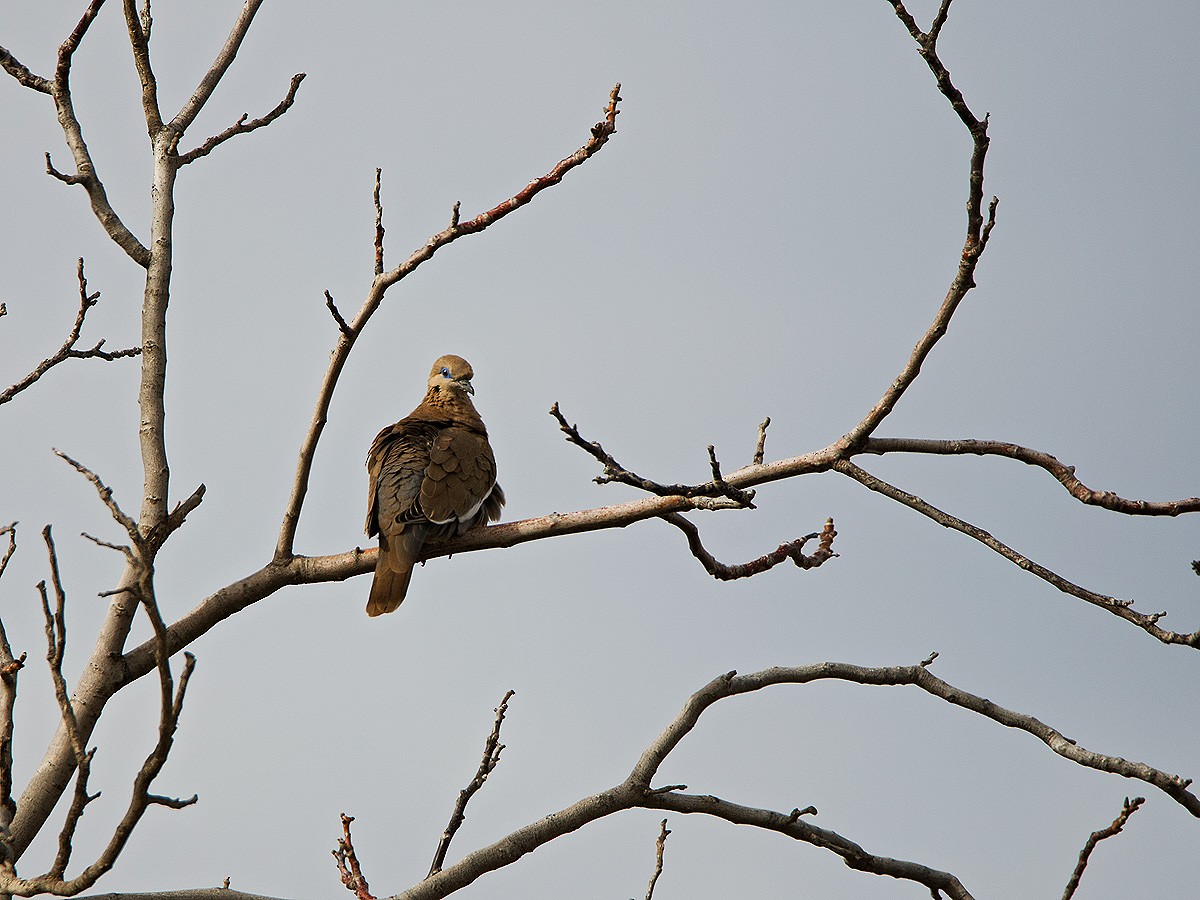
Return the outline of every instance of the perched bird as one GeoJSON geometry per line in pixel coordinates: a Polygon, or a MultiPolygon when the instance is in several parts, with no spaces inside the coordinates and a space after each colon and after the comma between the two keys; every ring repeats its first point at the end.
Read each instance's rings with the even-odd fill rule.
{"type": "Polygon", "coordinates": [[[456,355],[443,355],[432,366],[424,399],[410,415],[380,432],[373,442],[366,462],[369,472],[369,506],[365,529],[370,537],[379,534],[379,553],[366,612],[371,617],[396,610],[404,599],[414,567],[427,540],[442,541],[499,518],[505,497],[496,480],[496,465],[485,426],[471,399],[473,370],[467,361],[456,355]]]}

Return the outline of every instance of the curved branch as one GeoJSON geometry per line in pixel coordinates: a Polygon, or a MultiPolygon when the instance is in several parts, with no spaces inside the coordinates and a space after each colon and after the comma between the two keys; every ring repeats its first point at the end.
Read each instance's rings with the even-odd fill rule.
{"type": "Polygon", "coordinates": [[[275,555],[276,561],[285,561],[293,555],[296,530],[306,493],[316,448],[326,423],[330,404],[341,372],[358,337],[383,300],[387,290],[432,256],[439,248],[469,234],[477,233],[516,209],[530,202],[539,192],[560,182],[567,172],[583,163],[600,150],[614,133],[620,85],[616,84],[611,91],[603,120],[592,127],[590,139],[575,153],[561,160],[545,175],[532,181],[516,194],[489,210],[465,222],[458,221],[457,206],[450,226],[435,235],[394,269],[376,275],[361,307],[350,324],[348,333],[344,328],[333,352],[318,394],[312,419],[300,449],[292,491],[281,524],[275,555]]]}
{"type": "Polygon", "coordinates": [[[966,234],[958,269],[946,296],[931,325],[914,346],[907,364],[867,415],[838,442],[840,447],[856,451],[891,412],[920,372],[921,367],[938,341],[946,332],[951,319],[962,300],[975,285],[974,273],[994,225],[998,199],[994,197],[988,206],[986,223],[983,214],[984,164],[989,144],[987,116],[980,120],[969,109],[961,93],[953,84],[949,73],[937,54],[936,41],[951,4],[945,0],[939,10],[929,33],[922,32],[906,9],[902,0],[888,0],[918,45],[919,52],[934,75],[939,89],[971,134],[973,147],[970,165],[966,234]]]}
{"type": "Polygon", "coordinates": [[[829,559],[837,556],[832,549],[833,538],[837,536],[832,518],[828,518],[822,532],[809,534],[794,541],[782,544],[774,551],[743,564],[728,565],[720,562],[704,548],[696,525],[679,513],[668,513],[661,518],[683,531],[688,540],[689,548],[708,573],[719,580],[734,580],[762,573],[790,558],[798,568],[807,569],[818,567],[829,559]],[[803,547],[810,540],[820,538],[818,550],[810,556],[803,554],[803,547]]]}
{"type": "Polygon", "coordinates": [[[871,854],[858,844],[834,832],[802,821],[797,810],[789,814],[733,803],[710,795],[700,796],[670,792],[650,794],[640,805],[644,807],[684,813],[709,815],[733,823],[776,832],[830,851],[842,857],[847,866],[858,871],[915,882],[926,886],[932,891],[942,891],[955,900],[972,900],[972,896],[954,875],[918,863],[871,854]]]}
{"type": "Polygon", "coordinates": [[[1064,464],[1050,454],[1008,442],[969,439],[943,440],[908,438],[882,438],[872,437],[860,448],[860,452],[878,455],[889,453],[915,453],[945,455],[959,455],[1002,456],[1044,469],[1056,478],[1070,494],[1082,503],[1130,515],[1171,516],[1200,511],[1200,496],[1170,501],[1153,501],[1126,499],[1110,491],[1098,491],[1088,487],[1075,477],[1075,467],[1064,464]]]}
{"type": "Polygon", "coordinates": [[[1024,570],[1028,571],[1063,592],[1106,610],[1130,622],[1164,643],[1200,648],[1200,630],[1186,635],[1160,628],[1157,623],[1167,613],[1145,614],[1133,609],[1130,601],[1099,594],[1077,585],[1025,556],[998,540],[987,531],[939,509],[921,498],[900,489],[867,472],[848,460],[840,460],[832,467],[837,471],[850,477],[868,488],[905,505],[938,523],[973,538],[1024,570]]]}

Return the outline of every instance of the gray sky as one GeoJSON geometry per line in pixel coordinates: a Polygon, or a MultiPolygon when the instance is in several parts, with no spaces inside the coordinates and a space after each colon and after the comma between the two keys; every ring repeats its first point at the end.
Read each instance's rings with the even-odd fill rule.
{"type": "MultiPolygon", "coordinates": [[[[373,435],[417,404],[430,361],[448,351],[470,358],[513,519],[619,502],[635,492],[590,482],[598,469],[545,414],[552,402],[627,465],[662,481],[705,481],[710,442],[728,471],[750,461],[757,423],[770,414],[769,458],[818,450],[854,425],[898,373],[946,292],[962,245],[969,139],[886,2],[666,4],[516,3],[266,3],[228,76],[184,144],[275,106],[294,72],[308,72],[295,108],[268,129],[234,140],[180,173],[170,334],[168,441],[176,502],[203,480],[207,499],[159,556],[159,595],[168,620],[268,561],[335,328],[323,306],[325,288],[350,315],[371,280],[374,167],[382,167],[389,265],[446,225],[455,199],[470,216],[509,196],[584,142],[615,81],[623,84],[618,133],[599,155],[501,224],[447,248],[391,292],[345,369],[317,458],[296,551],[317,556],[364,545],[365,453],[373,435]]],[[[355,841],[373,890],[382,897],[423,877],[458,790],[472,777],[499,698],[513,688],[501,765],[470,807],[450,860],[622,778],[690,693],[720,673],[833,659],[870,665],[913,664],[937,649],[940,678],[1046,721],[1089,748],[1188,776],[1200,774],[1195,735],[1200,659],[1058,592],[977,545],[830,473],[762,488],[757,510],[695,516],[710,550],[727,563],[747,560],[836,519],[840,557],[814,572],[785,568],[730,585],[713,582],[662,522],[434,561],[417,572],[403,608],[377,621],[363,615],[369,579],[281,591],[205,635],[174,752],[155,790],[202,799],[185,812],[151,809],[103,891],[214,885],[289,897],[343,896],[331,858],[342,810],[357,817],[355,841]]],[[[975,113],[991,113],[987,193],[1000,195],[998,223],[966,303],[881,435],[1007,439],[1056,454],[1092,487],[1153,501],[1196,495],[1196,236],[1198,232],[1196,4],[1057,4],[958,2],[939,49],[975,113]]],[[[1122,835],[1097,849],[1079,897],[1184,896],[1192,892],[1199,824],[1153,788],[1073,766],[1036,741],[910,689],[820,683],[727,700],[712,709],[662,768],[660,779],[751,806],[819,808],[815,821],[876,852],[952,871],[979,897],[1059,897],[1086,835],[1111,821],[1129,794],[1149,797],[1122,835]]],[[[9,638],[40,664],[43,635],[34,584],[48,575],[38,531],[53,523],[70,598],[68,675],[78,675],[121,560],[76,536],[121,537],[90,486],[50,454],[55,446],[99,471],[128,510],[138,509],[136,362],[65,364],[0,411],[0,522],[20,521],[19,549],[0,587],[9,638]]],[[[103,235],[82,194],[43,175],[43,151],[70,165],[49,99],[0,79],[0,242],[0,388],[20,377],[62,342],[76,311],[75,258],[86,256],[90,289],[103,291],[81,343],[137,344],[140,271],[103,235]]],[[[1197,521],[1132,519],[1077,504],[1045,473],[998,459],[886,458],[863,466],[979,526],[1073,581],[1158,612],[1176,632],[1200,628],[1197,521]]],[[[926,897],[922,887],[849,871],[833,854],[719,821],[674,815],[658,897],[926,897]]],[[[114,206],[145,241],[150,159],[119,6],[105,9],[75,60],[75,104],[114,206]]],[[[600,821],[463,890],[461,897],[641,897],[652,868],[659,815],[639,811],[600,821]]],[[[93,740],[99,750],[76,859],[100,847],[127,800],[128,779],[153,743],[155,687],[148,679],[113,702],[93,740]]],[[[164,110],[175,111],[213,58],[240,3],[156,4],[153,44],[164,110]]],[[[31,5],[0,3],[0,44],[44,75],[83,4],[31,5]]],[[[22,675],[16,750],[18,782],[32,771],[57,720],[48,679],[35,663],[22,675]]],[[[53,857],[53,828],[21,863],[29,873],[53,857]]],[[[925,26],[937,3],[911,4],[925,26]]]]}

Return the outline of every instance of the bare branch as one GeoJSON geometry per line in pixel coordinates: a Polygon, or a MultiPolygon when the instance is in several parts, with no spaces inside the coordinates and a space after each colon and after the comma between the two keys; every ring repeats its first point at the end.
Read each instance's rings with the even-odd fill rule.
{"type": "Polygon", "coordinates": [[[191,124],[207,102],[227,70],[232,63],[263,0],[245,0],[243,7],[224,45],[192,95],[168,125],[181,136],[191,124]]]}
{"type": "Polygon", "coordinates": [[[704,547],[700,539],[699,530],[690,520],[678,513],[668,513],[661,518],[685,532],[691,552],[702,564],[708,573],[719,580],[732,580],[752,576],[768,570],[789,558],[799,567],[805,569],[815,568],[836,555],[832,550],[833,539],[836,535],[832,518],[828,518],[822,532],[812,533],[791,542],[782,544],[774,551],[744,564],[728,565],[716,560],[704,547]],[[807,556],[802,552],[807,541],[820,538],[819,550],[811,556],[807,556]]]}
{"type": "Polygon", "coordinates": [[[451,842],[465,819],[465,809],[470,800],[483,785],[498,763],[504,747],[499,741],[501,728],[507,709],[507,703],[516,692],[510,689],[504,696],[501,703],[496,709],[493,729],[486,741],[482,759],[477,771],[470,783],[460,791],[451,817],[442,835],[427,877],[431,877],[441,871],[451,842]]]}
{"type": "Polygon", "coordinates": [[[842,857],[848,867],[863,872],[916,882],[957,900],[972,900],[972,896],[955,876],[918,863],[871,854],[858,844],[832,831],[801,821],[797,813],[789,814],[735,804],[710,795],[698,796],[671,792],[651,795],[641,804],[646,807],[685,813],[697,813],[717,817],[735,824],[746,825],[777,832],[832,852],[842,857]]]}
{"type": "Polygon", "coordinates": [[[350,324],[350,335],[343,332],[333,352],[319,391],[310,425],[300,449],[291,495],[284,513],[274,558],[278,562],[292,558],[295,537],[317,446],[327,420],[329,408],[337,382],[357,338],[382,302],[387,290],[432,256],[440,248],[466,235],[479,232],[509,213],[528,203],[540,192],[560,182],[567,172],[585,162],[601,149],[615,131],[620,84],[611,90],[603,120],[592,127],[590,139],[572,155],[561,160],[546,174],[532,181],[516,194],[489,210],[466,222],[458,222],[457,215],[448,228],[434,235],[397,267],[376,276],[361,307],[350,324]]]}
{"type": "Polygon", "coordinates": [[[109,510],[114,519],[123,527],[135,546],[142,547],[144,541],[136,523],[133,519],[123,512],[113,496],[113,491],[101,480],[97,474],[72,458],[58,450],[54,448],[53,452],[86,478],[96,489],[101,500],[109,510]]]}
{"type": "Polygon", "coordinates": [[[134,0],[122,0],[128,33],[136,67],[142,87],[142,102],[144,115],[151,140],[155,140],[163,125],[157,97],[157,82],[150,62],[149,47],[149,34],[134,0]]]}
{"type": "Polygon", "coordinates": [[[753,465],[762,465],[764,460],[765,452],[766,433],[771,421],[769,416],[759,425],[758,435],[758,439],[755,452],[752,461],[753,465]]]}
{"type": "Polygon", "coordinates": [[[82,185],[87,193],[92,210],[110,238],[141,266],[148,267],[151,253],[127,228],[110,204],[103,185],[97,173],[82,133],[81,126],[74,112],[69,79],[73,55],[105,0],[92,0],[69,37],[59,48],[55,75],[49,92],[53,98],[66,142],[73,156],[77,171],[76,176],[65,176],[55,170],[46,153],[47,172],[67,183],[82,185]]]}
{"type": "MultiPolygon", "coordinates": [[[[10,827],[16,812],[16,804],[12,795],[13,775],[13,760],[14,710],[17,693],[18,674],[23,667],[27,656],[24,652],[18,657],[14,656],[3,623],[0,618],[0,865],[13,863],[10,839],[10,827]]],[[[8,545],[0,560],[0,576],[2,576],[16,548],[16,521],[9,525],[0,527],[0,535],[8,534],[8,545]]]]}
{"type": "Polygon", "coordinates": [[[98,303],[100,292],[89,294],[84,269],[84,259],[80,258],[77,264],[77,277],[79,286],[80,304],[74,324],[66,339],[56,353],[44,360],[26,376],[0,393],[0,404],[6,403],[38,381],[47,371],[68,359],[82,359],[97,358],[109,361],[125,357],[138,356],[142,348],[136,347],[110,352],[102,350],[105,341],[101,339],[94,347],[86,350],[75,350],[88,311],[98,303]]]}
{"type": "Polygon", "coordinates": [[[1125,797],[1122,811],[1110,825],[1103,829],[1093,832],[1089,837],[1079,855],[1077,864],[1063,894],[1062,900],[1071,900],[1077,889],[1092,852],[1095,848],[1099,841],[1119,834],[1128,820],[1146,800],[1141,797],[1136,797],[1131,801],[1125,797]]]}
{"type": "Polygon", "coordinates": [[[216,135],[208,139],[196,148],[179,156],[177,162],[177,166],[183,166],[211,153],[217,146],[235,136],[248,133],[265,126],[282,116],[294,104],[297,91],[300,84],[306,76],[306,73],[298,73],[292,77],[289,88],[283,100],[273,109],[264,116],[250,120],[248,113],[244,113],[235,123],[216,135]]]}
{"type": "Polygon", "coordinates": [[[339,839],[337,849],[333,851],[342,882],[360,900],[377,900],[369,891],[369,885],[362,873],[352,842],[350,825],[355,819],[342,812],[341,817],[343,837],[339,839]]]}
{"type": "Polygon", "coordinates": [[[21,85],[36,91],[53,96],[53,82],[32,72],[18,60],[5,47],[0,47],[0,66],[14,78],[21,85]]]}
{"type": "Polygon", "coordinates": [[[373,199],[376,213],[375,222],[375,238],[374,242],[375,256],[374,273],[377,277],[384,272],[384,240],[385,230],[383,224],[383,211],[381,201],[381,168],[376,167],[373,199]]]}
{"type": "Polygon", "coordinates": [[[340,313],[330,292],[326,289],[325,293],[326,305],[330,312],[343,336],[353,339],[353,335],[350,327],[340,313]]]}
{"type": "Polygon", "coordinates": [[[1130,515],[1173,516],[1200,511],[1200,496],[1170,501],[1153,501],[1126,499],[1112,492],[1092,490],[1075,477],[1075,467],[1064,464],[1048,453],[1007,442],[969,439],[941,440],[910,438],[880,438],[872,437],[862,447],[860,452],[881,455],[888,453],[918,453],[944,455],[971,455],[1007,457],[1045,470],[1055,477],[1073,497],[1083,503],[1130,515]]]}
{"type": "Polygon", "coordinates": [[[659,835],[656,841],[656,861],[654,870],[648,884],[645,900],[653,900],[653,895],[656,884],[663,871],[665,845],[666,839],[671,832],[667,827],[668,820],[664,818],[661,822],[659,835]]]}
{"type": "Polygon", "coordinates": [[[974,273],[995,222],[996,197],[989,204],[986,224],[983,217],[984,164],[989,143],[987,116],[980,120],[970,111],[962,95],[953,84],[948,71],[936,52],[936,39],[948,13],[949,3],[943,2],[929,34],[922,33],[901,0],[890,0],[897,14],[917,43],[921,55],[935,76],[939,90],[950,102],[953,109],[971,133],[973,148],[970,166],[966,236],[957,273],[933,322],[916,344],[904,368],[865,417],[839,441],[839,446],[856,451],[889,414],[918,375],[922,365],[946,330],[960,302],[975,285],[974,273]]]}
{"type": "Polygon", "coordinates": [[[1130,622],[1162,642],[1200,648],[1200,631],[1187,634],[1181,634],[1161,628],[1157,623],[1166,613],[1144,614],[1133,609],[1132,602],[1097,593],[1077,585],[1020,553],[998,540],[985,530],[941,510],[931,504],[880,479],[847,460],[840,460],[832,467],[837,471],[847,475],[870,489],[899,502],[946,527],[951,528],[976,540],[1023,569],[1033,574],[1065,593],[1083,600],[1130,622]]]}
{"type": "Polygon", "coordinates": [[[698,485],[664,484],[640,476],[623,466],[598,443],[585,439],[579,432],[576,426],[569,423],[561,412],[556,401],[549,412],[556,420],[569,441],[587,452],[604,466],[603,474],[593,479],[597,484],[618,483],[629,485],[659,496],[706,497],[727,497],[743,507],[752,508],[753,491],[741,490],[731,485],[721,474],[713,446],[708,448],[711,469],[714,476],[712,481],[698,485]]]}

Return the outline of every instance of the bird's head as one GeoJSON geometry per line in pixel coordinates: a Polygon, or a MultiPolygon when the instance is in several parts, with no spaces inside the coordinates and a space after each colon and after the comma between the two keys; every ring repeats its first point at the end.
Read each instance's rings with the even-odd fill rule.
{"type": "Polygon", "coordinates": [[[435,389],[453,392],[459,391],[474,395],[474,389],[471,383],[473,372],[471,365],[464,359],[455,355],[443,355],[432,366],[428,383],[431,390],[435,389]]]}

